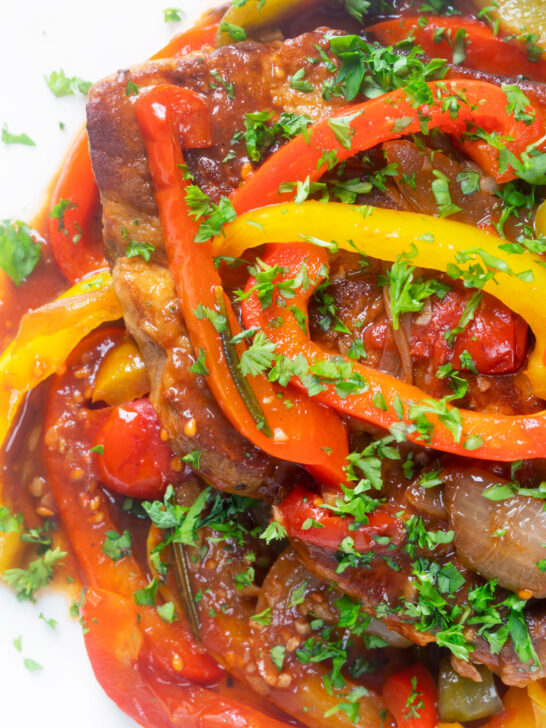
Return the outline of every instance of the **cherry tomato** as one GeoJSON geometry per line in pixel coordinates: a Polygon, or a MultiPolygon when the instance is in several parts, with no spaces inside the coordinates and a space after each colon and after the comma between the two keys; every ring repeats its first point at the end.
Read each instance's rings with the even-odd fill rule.
{"type": "Polygon", "coordinates": [[[437,702],[437,690],[434,680],[426,668],[420,664],[415,664],[389,677],[383,686],[382,697],[389,710],[393,715],[396,721],[397,728],[436,728],[438,723],[437,702]]]}
{"type": "Polygon", "coordinates": [[[99,471],[102,482],[115,492],[132,497],[153,499],[161,497],[168,483],[175,476],[172,467],[172,453],[166,442],[161,439],[161,428],[155,411],[148,398],[143,398],[114,408],[97,437],[96,445],[103,447],[103,452],[98,454],[99,471]]]}
{"type": "Polygon", "coordinates": [[[472,293],[455,289],[450,292],[441,300],[433,299],[431,319],[425,326],[413,325],[411,333],[411,349],[413,356],[430,359],[436,367],[451,360],[456,368],[460,366],[460,355],[465,350],[469,352],[479,374],[505,374],[517,371],[521,367],[525,355],[528,327],[522,318],[511,311],[502,303],[486,293],[473,318],[461,333],[457,335],[451,349],[443,334],[457,327],[472,293]]]}
{"type": "Polygon", "coordinates": [[[354,520],[334,515],[324,507],[323,501],[312,493],[298,486],[277,506],[278,511],[288,535],[325,548],[337,549],[342,541],[349,535],[352,539],[356,550],[364,554],[373,549],[377,554],[386,551],[388,545],[391,549],[393,544],[399,544],[403,539],[405,531],[402,521],[390,513],[379,509],[368,515],[368,523],[356,529],[351,529],[354,520]],[[388,544],[383,546],[376,541],[376,536],[389,536],[388,544]]]}

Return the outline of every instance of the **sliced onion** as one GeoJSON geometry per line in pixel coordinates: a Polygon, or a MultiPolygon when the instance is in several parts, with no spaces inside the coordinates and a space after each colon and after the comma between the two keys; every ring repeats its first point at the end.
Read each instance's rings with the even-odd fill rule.
{"type": "Polygon", "coordinates": [[[454,542],[459,558],[472,569],[488,579],[496,578],[501,586],[517,592],[523,590],[531,592],[534,597],[546,597],[546,573],[542,573],[536,563],[546,558],[546,516],[542,500],[520,495],[500,501],[492,501],[483,496],[483,492],[486,488],[505,481],[488,472],[474,468],[466,471],[445,470],[442,476],[446,485],[446,501],[450,514],[450,526],[454,531],[454,542]]]}
{"type": "Polygon", "coordinates": [[[407,639],[401,634],[387,628],[383,622],[377,619],[372,618],[368,627],[365,632],[382,638],[390,647],[406,648],[412,645],[411,641],[407,639]]]}

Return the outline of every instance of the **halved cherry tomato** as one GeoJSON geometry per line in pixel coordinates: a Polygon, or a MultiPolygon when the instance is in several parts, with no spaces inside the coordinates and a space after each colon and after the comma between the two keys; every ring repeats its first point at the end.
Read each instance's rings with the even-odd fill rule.
{"type": "Polygon", "coordinates": [[[471,294],[467,291],[453,290],[442,299],[432,299],[432,308],[430,320],[426,325],[420,326],[414,322],[411,331],[411,352],[414,357],[428,359],[437,367],[451,360],[457,369],[460,365],[460,355],[465,350],[469,352],[476,366],[477,371],[482,374],[504,374],[517,371],[521,367],[525,355],[528,327],[524,320],[495,298],[486,293],[473,319],[455,339],[451,349],[445,337],[445,333],[457,327],[471,294]]]}
{"type": "Polygon", "coordinates": [[[324,502],[316,495],[300,487],[295,487],[276,509],[278,519],[287,530],[288,535],[325,548],[336,549],[348,535],[352,538],[355,550],[364,553],[373,550],[378,553],[390,550],[404,539],[405,530],[401,519],[384,510],[377,510],[368,515],[368,523],[355,529],[351,528],[354,522],[354,518],[345,518],[335,515],[324,506],[324,502]],[[389,543],[382,546],[376,540],[376,536],[389,536],[389,543]]]}
{"type": "Polygon", "coordinates": [[[148,398],[144,398],[113,408],[105,424],[98,434],[96,444],[103,447],[103,453],[98,455],[99,473],[103,483],[116,492],[132,497],[153,499],[160,498],[174,474],[171,467],[173,455],[169,446],[161,437],[161,427],[156,413],[148,398]]]}
{"type": "Polygon", "coordinates": [[[421,664],[415,664],[389,677],[383,687],[382,696],[385,703],[396,720],[397,728],[436,728],[438,723],[437,700],[437,690],[434,680],[426,668],[421,664]]]}

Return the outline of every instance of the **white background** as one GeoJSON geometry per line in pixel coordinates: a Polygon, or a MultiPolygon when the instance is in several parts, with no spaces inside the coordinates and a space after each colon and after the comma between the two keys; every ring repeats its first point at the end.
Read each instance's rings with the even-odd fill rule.
{"type": "MultiPolygon", "coordinates": [[[[182,29],[212,3],[201,0],[23,0],[0,0],[0,129],[5,123],[11,133],[27,133],[36,143],[35,147],[0,145],[0,219],[16,216],[28,221],[41,206],[49,180],[58,167],[85,118],[85,100],[84,96],[56,98],[45,84],[44,75],[63,67],[67,75],[94,81],[117,70],[142,61],[162,47],[172,34],[182,29]],[[182,7],[187,14],[183,23],[164,23],[162,10],[168,6],[182,7]],[[63,132],[59,127],[59,120],[67,125],[63,132]]],[[[48,593],[37,604],[18,603],[13,595],[0,583],[0,722],[5,726],[53,728],[127,728],[137,725],[124,716],[109,700],[95,681],[84,650],[80,625],[68,615],[69,603],[61,594],[48,593]],[[31,673],[22,665],[25,657],[32,658],[44,667],[41,671],[31,673]],[[38,618],[41,613],[60,622],[54,630],[38,618]],[[23,648],[20,654],[13,645],[13,640],[21,635],[23,648]]]]}

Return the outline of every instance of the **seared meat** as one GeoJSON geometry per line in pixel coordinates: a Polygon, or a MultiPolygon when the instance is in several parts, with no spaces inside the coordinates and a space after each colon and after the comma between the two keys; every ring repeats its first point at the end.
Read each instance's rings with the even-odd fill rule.
{"type": "Polygon", "coordinates": [[[171,274],[167,268],[154,264],[149,264],[139,258],[120,258],[114,269],[114,285],[124,312],[125,324],[137,342],[149,372],[152,389],[151,399],[163,426],[170,435],[174,449],[183,455],[194,450],[201,451],[199,474],[206,480],[219,489],[271,500],[278,490],[279,484],[288,474],[290,466],[274,459],[255,447],[239,434],[225,418],[202,377],[189,372],[195,361],[193,350],[178,307],[171,274]]]}

